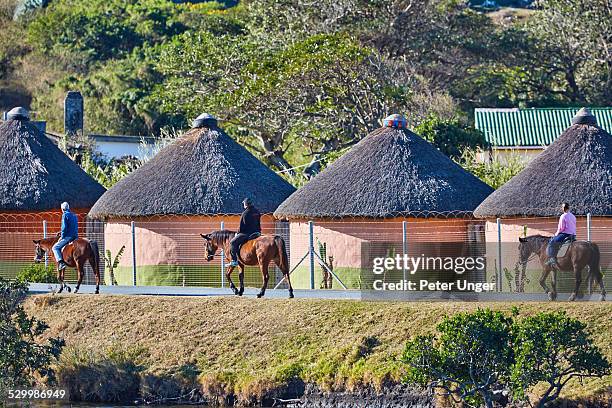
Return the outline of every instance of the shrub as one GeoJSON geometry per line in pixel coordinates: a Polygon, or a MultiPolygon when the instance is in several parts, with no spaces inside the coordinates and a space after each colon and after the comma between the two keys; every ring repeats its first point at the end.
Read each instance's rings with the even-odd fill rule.
{"type": "Polygon", "coordinates": [[[28,317],[21,305],[27,295],[27,284],[23,282],[10,282],[0,277],[0,401],[5,400],[7,389],[13,387],[27,387],[35,385],[35,381],[45,380],[52,384],[54,380],[54,372],[49,368],[51,363],[59,356],[64,345],[63,339],[51,338],[44,343],[35,341],[49,328],[45,323],[35,318],[28,317]]]}
{"type": "Polygon", "coordinates": [[[531,317],[517,319],[518,309],[511,316],[489,310],[479,310],[472,313],[462,313],[446,318],[437,327],[439,335],[418,336],[407,343],[402,359],[408,366],[406,380],[443,390],[446,394],[473,405],[483,403],[488,407],[493,407],[494,401],[502,402],[512,394],[519,401],[526,400],[528,392],[537,384],[542,382],[547,385],[536,406],[541,408],[558,398],[563,387],[573,378],[602,377],[610,373],[610,364],[597,347],[593,345],[584,323],[569,317],[563,312],[543,312],[531,317]]]}
{"type": "Polygon", "coordinates": [[[541,381],[546,384],[546,390],[535,406],[539,408],[556,399],[567,382],[573,378],[601,377],[610,373],[610,364],[597,347],[593,345],[585,324],[569,317],[564,311],[549,313],[542,313],[516,322],[513,329],[514,333],[514,342],[515,362],[512,368],[512,379],[513,391],[518,398],[526,398],[525,391],[541,381]]]}
{"type": "Polygon", "coordinates": [[[478,404],[484,401],[486,407],[493,407],[493,392],[501,382],[508,378],[512,361],[512,351],[509,346],[512,320],[502,313],[489,310],[479,310],[472,313],[461,313],[446,318],[437,326],[440,336],[429,335],[419,336],[407,343],[402,360],[409,365],[406,380],[431,386],[443,390],[448,395],[456,397],[470,404],[478,404]]]}
{"type": "Polygon", "coordinates": [[[19,282],[38,283],[58,283],[57,277],[55,269],[53,265],[46,266],[43,264],[31,264],[24,268],[17,274],[16,278],[19,282]]]}

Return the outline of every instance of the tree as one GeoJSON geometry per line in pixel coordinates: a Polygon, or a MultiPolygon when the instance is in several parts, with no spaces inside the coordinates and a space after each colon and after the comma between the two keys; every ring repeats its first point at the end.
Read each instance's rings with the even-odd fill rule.
{"type": "Polygon", "coordinates": [[[487,407],[492,408],[494,400],[494,390],[506,381],[510,374],[510,367],[513,360],[513,352],[510,346],[512,319],[500,312],[480,309],[472,313],[461,313],[446,318],[437,326],[439,337],[432,335],[418,336],[407,343],[402,359],[408,366],[407,381],[426,384],[433,388],[442,390],[447,395],[471,403],[483,402],[487,407]]]}
{"type": "Polygon", "coordinates": [[[292,167],[285,156],[287,148],[293,143],[307,150],[309,155],[323,154],[347,146],[374,128],[387,111],[405,104],[407,89],[399,84],[401,75],[369,49],[364,48],[350,38],[342,35],[320,35],[276,49],[242,38],[230,37],[218,38],[205,33],[195,35],[185,35],[161,56],[160,70],[172,78],[160,90],[160,97],[167,108],[188,110],[191,117],[204,110],[217,114],[225,123],[225,127],[244,144],[280,170],[292,167]]]}
{"type": "Polygon", "coordinates": [[[458,119],[442,119],[434,115],[430,115],[415,128],[415,132],[427,140],[439,149],[444,154],[453,159],[458,159],[463,153],[464,149],[473,149],[486,147],[487,143],[483,133],[475,128],[462,124],[458,119]]]}
{"type": "Polygon", "coordinates": [[[487,309],[469,313],[461,313],[445,318],[437,327],[439,336],[431,334],[417,336],[406,344],[402,359],[407,365],[406,381],[427,385],[470,404],[483,404],[492,408],[494,401],[502,402],[511,396],[517,401],[525,401],[529,390],[535,385],[542,382],[549,385],[537,402],[537,407],[541,408],[558,398],[563,387],[573,378],[600,377],[610,374],[610,363],[592,342],[584,323],[569,317],[563,312],[542,312],[534,316],[518,318],[519,310],[514,308],[510,316],[500,312],[487,309]]]}
{"type": "Polygon", "coordinates": [[[32,386],[34,382],[34,374],[53,382],[55,373],[48,367],[59,355],[64,345],[64,341],[57,338],[49,338],[46,343],[40,343],[36,341],[49,327],[43,322],[33,317],[28,317],[23,308],[22,304],[29,290],[26,282],[10,282],[0,278],[0,400],[5,400],[7,388],[23,386],[32,386]]]}
{"type": "Polygon", "coordinates": [[[526,390],[540,382],[546,383],[547,387],[535,407],[541,408],[558,398],[563,387],[573,378],[600,377],[610,374],[610,364],[598,348],[594,346],[584,323],[572,318],[568,317],[564,311],[558,312],[543,312],[531,317],[527,317],[514,324],[513,331],[513,339],[515,358],[511,374],[514,393],[518,398],[525,398],[526,390]]]}

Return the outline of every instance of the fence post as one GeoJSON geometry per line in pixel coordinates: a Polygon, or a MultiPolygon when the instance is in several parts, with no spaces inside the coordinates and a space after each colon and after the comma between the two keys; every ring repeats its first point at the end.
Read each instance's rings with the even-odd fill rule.
{"type": "MultiPolygon", "coordinates": [[[[224,288],[225,284],[225,260],[224,262],[225,256],[224,251],[222,247],[220,255],[221,257],[221,288],[224,288]]],[[[220,226],[221,230],[224,230],[224,221],[220,221],[220,226]]]]}
{"type": "MultiPolygon", "coordinates": [[[[402,221],[402,245],[403,257],[406,258],[408,253],[407,231],[407,221],[402,221]]],[[[407,277],[406,262],[403,262],[403,280],[406,281],[407,277]]]]}
{"type": "Polygon", "coordinates": [[[132,249],[132,262],[133,282],[133,286],[137,286],[137,274],[136,251],[135,226],[135,222],[131,220],[131,227],[132,249]]]}
{"type": "Polygon", "coordinates": [[[498,264],[497,285],[498,291],[501,292],[502,290],[503,277],[502,264],[502,243],[501,238],[502,240],[501,227],[501,219],[497,217],[497,227],[498,249],[498,264]]]}
{"type": "Polygon", "coordinates": [[[591,241],[591,212],[587,213],[587,241],[591,241]]]}
{"type": "Polygon", "coordinates": [[[313,221],[308,221],[309,231],[309,242],[310,264],[310,288],[313,289],[315,288],[315,265],[314,242],[314,225],[313,221]]]}
{"type": "MultiPolygon", "coordinates": [[[[47,238],[47,221],[45,220],[43,220],[43,238],[47,238]]],[[[48,266],[48,254],[46,251],[44,256],[45,262],[45,268],[49,267],[48,266]]]]}

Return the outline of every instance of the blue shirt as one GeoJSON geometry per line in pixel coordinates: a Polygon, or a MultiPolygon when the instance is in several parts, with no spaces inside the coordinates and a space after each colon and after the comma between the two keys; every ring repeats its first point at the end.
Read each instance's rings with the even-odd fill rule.
{"type": "Polygon", "coordinates": [[[62,216],[61,231],[61,238],[66,238],[74,240],[78,238],[78,221],[77,216],[69,211],[65,211],[62,216]]]}

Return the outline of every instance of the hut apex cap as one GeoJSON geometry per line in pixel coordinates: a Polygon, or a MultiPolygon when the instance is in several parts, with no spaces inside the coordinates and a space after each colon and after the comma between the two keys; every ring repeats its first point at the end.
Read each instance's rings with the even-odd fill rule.
{"type": "Polygon", "coordinates": [[[192,128],[202,128],[206,127],[207,128],[216,127],[217,125],[217,118],[207,113],[201,113],[192,123],[192,128]]]}
{"type": "Polygon", "coordinates": [[[383,127],[390,127],[394,128],[405,129],[407,125],[407,122],[405,117],[399,114],[392,114],[383,120],[383,127]]]}
{"type": "Polygon", "coordinates": [[[580,124],[593,125],[597,125],[597,121],[596,118],[587,107],[582,107],[577,113],[572,120],[572,125],[580,124]]]}
{"type": "Polygon", "coordinates": [[[28,110],[22,107],[16,107],[12,109],[7,113],[7,119],[10,120],[22,120],[27,121],[30,119],[28,110]]]}

